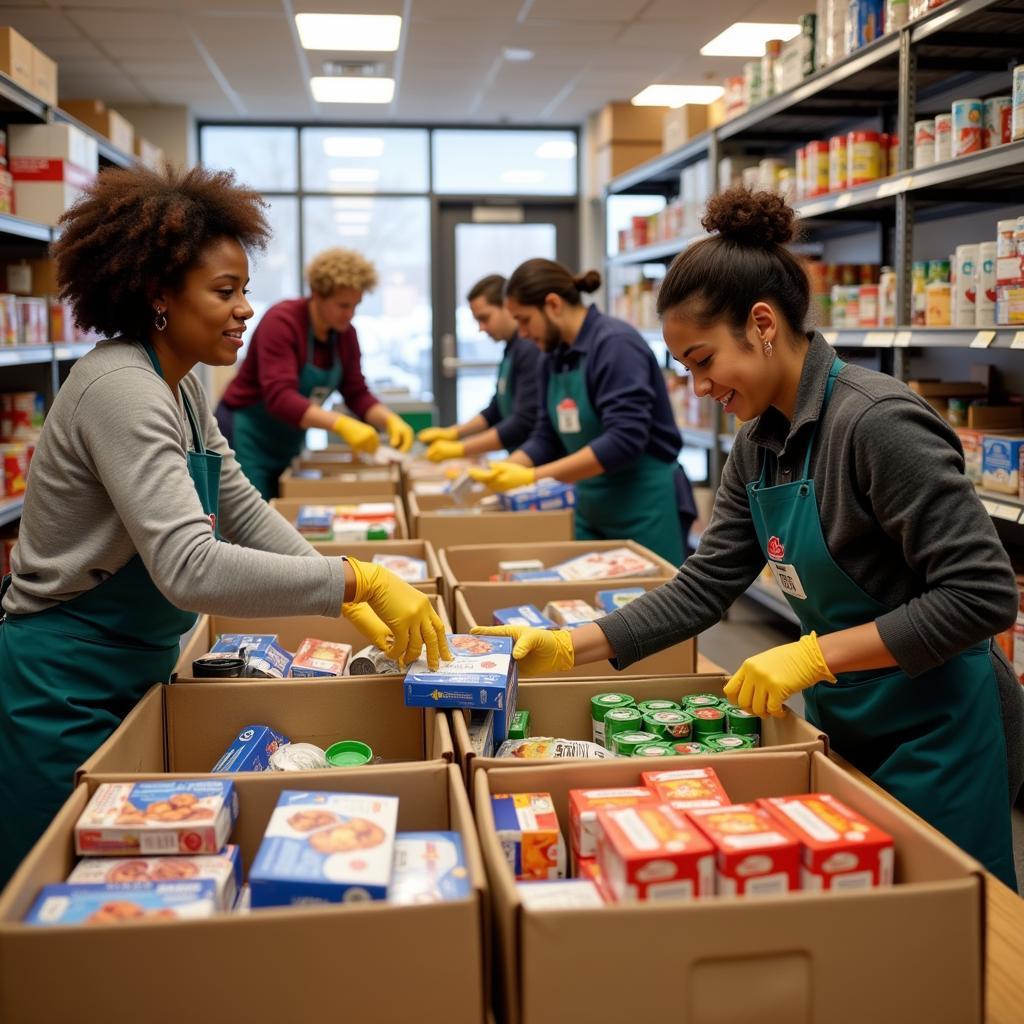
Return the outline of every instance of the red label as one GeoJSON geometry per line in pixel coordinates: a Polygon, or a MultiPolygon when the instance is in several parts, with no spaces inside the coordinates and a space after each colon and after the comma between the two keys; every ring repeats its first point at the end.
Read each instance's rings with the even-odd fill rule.
{"type": "Polygon", "coordinates": [[[565,398],[557,404],[557,409],[562,410],[573,410],[577,408],[577,405],[573,399],[569,398],[565,398]]]}
{"type": "Polygon", "coordinates": [[[86,188],[94,181],[95,175],[65,160],[42,157],[12,157],[10,161],[10,171],[15,180],[21,182],[63,182],[76,188],[86,188]]]}
{"type": "Polygon", "coordinates": [[[784,556],[785,551],[782,543],[778,537],[773,535],[769,540],[767,546],[767,552],[770,558],[774,560],[781,560],[784,556]]]}

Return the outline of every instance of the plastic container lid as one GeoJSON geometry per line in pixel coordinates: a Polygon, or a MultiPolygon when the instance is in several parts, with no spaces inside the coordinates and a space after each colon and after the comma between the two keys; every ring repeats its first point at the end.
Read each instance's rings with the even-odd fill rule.
{"type": "Polygon", "coordinates": [[[373,757],[373,752],[369,745],[357,740],[342,740],[331,745],[325,752],[327,763],[334,767],[349,767],[362,765],[371,761],[373,757]]]}
{"type": "Polygon", "coordinates": [[[193,676],[197,678],[212,678],[243,677],[246,665],[244,659],[237,657],[222,658],[218,657],[198,658],[192,662],[192,668],[193,676]]]}

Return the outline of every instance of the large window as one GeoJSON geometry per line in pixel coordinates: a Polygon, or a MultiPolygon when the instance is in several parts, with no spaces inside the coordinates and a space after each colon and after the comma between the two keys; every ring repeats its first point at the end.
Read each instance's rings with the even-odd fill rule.
{"type": "Polygon", "coordinates": [[[577,149],[575,133],[566,131],[460,130],[440,129],[434,132],[433,161],[434,190],[439,193],[465,195],[495,194],[564,196],[575,195],[577,191],[577,149]]]}

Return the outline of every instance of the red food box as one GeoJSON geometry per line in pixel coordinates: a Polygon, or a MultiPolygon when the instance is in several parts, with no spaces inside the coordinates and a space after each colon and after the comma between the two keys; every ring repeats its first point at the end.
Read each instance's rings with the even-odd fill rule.
{"type": "Polygon", "coordinates": [[[775,816],[756,803],[726,805],[720,808],[700,809],[688,812],[690,819],[713,845],[716,851],[715,862],[716,887],[719,895],[775,895],[800,888],[800,844],[775,816]]]}
{"type": "Polygon", "coordinates": [[[725,806],[732,803],[713,768],[695,768],[691,769],[642,772],[641,778],[645,785],[656,794],[661,802],[667,803],[675,809],[684,811],[725,806]]]}
{"type": "Polygon", "coordinates": [[[609,904],[615,902],[614,895],[608,890],[605,878],[595,857],[578,858],[576,877],[589,880],[593,883],[604,901],[609,904]]]}
{"type": "Polygon", "coordinates": [[[765,799],[758,801],[783,823],[801,844],[801,883],[804,890],[860,890],[893,883],[894,847],[892,837],[829,794],[819,793],[765,799]]]}
{"type": "Polygon", "coordinates": [[[658,802],[648,787],[624,787],[601,789],[575,789],[569,791],[570,836],[573,853],[578,858],[593,858],[596,854],[598,828],[596,811],[601,808],[632,807],[642,803],[658,802]]]}
{"type": "Polygon", "coordinates": [[[597,816],[600,829],[597,860],[605,889],[616,902],[652,901],[675,898],[707,897],[714,895],[714,850],[712,845],[682,814],[665,804],[642,804],[634,807],[598,809],[597,816]]]}

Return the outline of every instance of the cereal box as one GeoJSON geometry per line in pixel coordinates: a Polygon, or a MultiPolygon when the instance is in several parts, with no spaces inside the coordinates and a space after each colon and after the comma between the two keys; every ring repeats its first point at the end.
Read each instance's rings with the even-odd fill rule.
{"type": "Polygon", "coordinates": [[[566,850],[550,793],[521,793],[517,794],[493,794],[491,800],[497,835],[509,864],[517,880],[544,880],[562,878],[566,875],[566,850]]]}
{"type": "Polygon", "coordinates": [[[244,658],[246,662],[246,675],[263,678],[284,678],[288,676],[291,663],[291,655],[278,644],[276,635],[221,634],[211,649],[211,654],[225,654],[244,658]]]}
{"type": "Polygon", "coordinates": [[[401,904],[418,904],[465,898],[470,895],[472,888],[465,862],[460,835],[455,832],[410,832],[397,834],[395,844],[393,869],[388,895],[389,902],[401,904]]]}
{"type": "Polygon", "coordinates": [[[239,846],[228,844],[221,853],[216,855],[85,859],[78,863],[67,879],[68,885],[114,885],[209,880],[214,882],[218,909],[232,909],[243,880],[239,846]]]}
{"type": "Polygon", "coordinates": [[[655,563],[626,547],[594,552],[577,557],[554,567],[563,580],[589,580],[608,579],[620,577],[635,577],[656,576],[660,570],[655,563]]]}
{"type": "Polygon", "coordinates": [[[375,554],[372,559],[373,563],[381,565],[407,582],[421,582],[427,580],[427,564],[425,560],[408,556],[388,554],[375,554]]]}
{"type": "Polygon", "coordinates": [[[732,803],[713,768],[695,768],[678,770],[644,772],[641,776],[643,783],[658,796],[661,801],[680,811],[726,806],[732,803]]]}
{"type": "Polygon", "coordinates": [[[712,845],[683,815],[667,805],[652,803],[629,807],[597,809],[598,828],[597,861],[607,890],[618,903],[675,898],[707,897],[714,894],[714,858],[712,845]]]}
{"type": "Polygon", "coordinates": [[[556,628],[556,623],[545,615],[535,605],[523,605],[515,607],[495,609],[493,613],[494,623],[498,625],[521,626],[548,629],[556,628]]]}
{"type": "Polygon", "coordinates": [[[282,746],[289,743],[289,739],[266,725],[250,725],[243,728],[211,770],[213,773],[230,772],[256,772],[270,770],[270,759],[272,754],[282,746]]]}
{"type": "Polygon", "coordinates": [[[333,677],[343,675],[352,653],[352,646],[341,642],[325,641],[314,638],[306,638],[301,643],[292,660],[291,675],[297,678],[333,677]]]}
{"type": "Polygon", "coordinates": [[[892,884],[894,868],[894,846],[890,836],[829,794],[805,794],[794,796],[765,799],[758,802],[785,824],[799,842],[801,849],[801,884],[805,890],[857,890],[892,884]]]}
{"type": "Polygon", "coordinates": [[[516,887],[518,896],[526,908],[532,910],[555,909],[575,909],[604,906],[604,902],[596,886],[588,879],[569,879],[571,880],[517,882],[516,887]]]}
{"type": "Polygon", "coordinates": [[[597,809],[612,807],[632,807],[642,804],[658,802],[652,790],[645,786],[598,789],[574,789],[569,791],[570,839],[572,850],[577,858],[591,858],[596,856],[598,826],[597,821],[597,809]]]}
{"type": "Polygon", "coordinates": [[[249,880],[253,908],[330,902],[334,903],[386,899],[392,871],[398,807],[398,797],[361,794],[285,790],[281,793],[250,871],[249,880]]]}
{"type": "Polygon", "coordinates": [[[125,884],[54,884],[45,886],[25,919],[26,923],[36,925],[102,925],[204,918],[212,916],[218,909],[216,884],[211,879],[189,881],[125,884]]]}
{"type": "Polygon", "coordinates": [[[1001,436],[993,434],[984,436],[982,442],[982,484],[985,489],[1017,496],[1019,489],[1019,469],[1021,452],[1024,447],[1024,437],[1016,436],[1001,436]]]}
{"type": "Polygon", "coordinates": [[[219,853],[226,843],[238,813],[237,793],[229,780],[188,780],[100,784],[75,826],[76,853],[86,856],[219,853]]]}
{"type": "Polygon", "coordinates": [[[646,592],[643,588],[637,587],[633,588],[623,588],[598,591],[596,595],[599,609],[606,614],[610,614],[641,596],[646,592]]]}
{"type": "Polygon", "coordinates": [[[574,628],[593,621],[601,617],[599,613],[585,601],[578,599],[551,600],[545,607],[545,615],[560,626],[566,628],[574,628]]]}
{"type": "Polygon", "coordinates": [[[775,895],[800,888],[799,874],[800,848],[795,836],[761,806],[751,803],[688,811],[689,818],[715,846],[716,890],[723,895],[775,895]]]}

